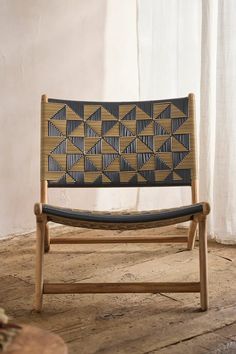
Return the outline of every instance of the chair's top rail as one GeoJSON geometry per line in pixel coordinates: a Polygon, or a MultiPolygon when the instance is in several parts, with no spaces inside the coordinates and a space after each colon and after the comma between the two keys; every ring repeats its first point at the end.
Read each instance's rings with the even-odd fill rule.
{"type": "Polygon", "coordinates": [[[49,187],[80,187],[165,186],[176,186],[191,185],[191,181],[195,178],[194,112],[193,95],[187,97],[161,100],[125,102],[96,102],[74,101],[44,98],[42,102],[41,119],[41,180],[47,180],[49,187]]]}

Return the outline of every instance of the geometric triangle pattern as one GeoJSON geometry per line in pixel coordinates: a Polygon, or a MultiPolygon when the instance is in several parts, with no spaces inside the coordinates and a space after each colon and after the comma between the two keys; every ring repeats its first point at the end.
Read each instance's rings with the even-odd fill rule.
{"type": "Polygon", "coordinates": [[[48,181],[49,187],[58,187],[119,186],[178,186],[191,185],[191,180],[195,174],[194,129],[193,117],[189,109],[189,97],[176,99],[139,102],[90,102],[50,99],[42,104],[42,119],[41,178],[48,181]]]}

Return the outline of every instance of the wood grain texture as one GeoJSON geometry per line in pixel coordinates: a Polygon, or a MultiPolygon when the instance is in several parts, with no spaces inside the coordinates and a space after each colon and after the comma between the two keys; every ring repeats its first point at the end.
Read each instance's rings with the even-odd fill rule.
{"type": "Polygon", "coordinates": [[[44,294],[82,294],[105,293],[155,293],[159,292],[170,293],[192,293],[200,291],[200,282],[160,282],[156,283],[154,282],[130,283],[126,283],[75,283],[71,284],[53,283],[48,283],[44,284],[43,291],[44,294]]]}
{"type": "Polygon", "coordinates": [[[196,235],[196,232],[198,224],[196,220],[192,220],[189,227],[188,239],[187,248],[188,250],[192,250],[194,247],[196,235]]]}
{"type": "MultiPolygon", "coordinates": [[[[236,254],[234,246],[225,245],[208,242],[210,307],[207,312],[199,311],[199,294],[166,294],[161,293],[151,294],[88,294],[45,295],[43,314],[32,312],[32,305],[34,297],[35,232],[27,235],[13,238],[0,242],[1,255],[0,296],[1,306],[5,308],[12,322],[30,324],[59,334],[67,344],[70,354],[92,354],[96,353],[109,354],[114,353],[131,354],[177,354],[188,353],[207,354],[211,353],[232,354],[235,346],[236,320],[235,295],[236,289],[236,254]]],[[[198,262],[198,240],[192,252],[186,251],[185,246],[180,244],[115,244],[81,245],[65,244],[52,246],[53,257],[50,253],[45,256],[45,273],[49,282],[60,282],[64,280],[71,282],[154,281],[199,281],[198,262]]],[[[52,237],[63,237],[70,238],[79,237],[132,236],[134,232],[105,231],[60,227],[51,229],[52,237]]],[[[151,236],[187,236],[187,230],[173,227],[166,227],[162,229],[149,229],[144,234],[151,236]]],[[[134,235],[142,236],[143,230],[137,230],[134,235]]]]}
{"type": "MultiPolygon", "coordinates": [[[[191,137],[192,141],[193,153],[193,161],[194,167],[192,170],[191,193],[192,201],[193,204],[198,202],[199,198],[198,197],[198,177],[196,151],[196,131],[195,124],[196,126],[195,101],[195,96],[193,93],[189,94],[189,114],[191,115],[191,119],[193,123],[193,128],[191,137]]],[[[189,231],[187,249],[192,250],[194,247],[197,229],[197,223],[193,221],[190,224],[189,231]]]]}
{"type": "Polygon", "coordinates": [[[51,238],[51,244],[98,244],[121,243],[185,243],[188,239],[188,237],[184,236],[175,236],[169,237],[171,236],[164,237],[152,236],[148,235],[146,236],[142,236],[116,237],[112,236],[104,237],[80,237],[82,238],[74,237],[75,238],[55,237],[51,238]]]}
{"type": "Polygon", "coordinates": [[[42,307],[43,295],[43,262],[44,248],[45,226],[45,220],[37,220],[36,225],[36,249],[35,270],[35,307],[36,311],[41,311],[42,307]]]}
{"type": "Polygon", "coordinates": [[[206,219],[204,218],[203,220],[199,222],[199,255],[200,277],[200,291],[201,307],[203,311],[207,310],[209,305],[208,286],[208,267],[207,246],[207,236],[206,223],[206,219]]]}
{"type": "MultiPolygon", "coordinates": [[[[195,105],[196,107],[195,100],[195,95],[192,93],[191,92],[188,96],[189,100],[189,113],[190,121],[192,125],[190,130],[191,138],[192,157],[192,161],[193,165],[192,170],[192,181],[195,181],[198,175],[197,173],[197,169],[196,150],[196,126],[195,128],[196,122],[196,110],[195,105]]],[[[192,189],[195,190],[195,188],[192,189]]]]}

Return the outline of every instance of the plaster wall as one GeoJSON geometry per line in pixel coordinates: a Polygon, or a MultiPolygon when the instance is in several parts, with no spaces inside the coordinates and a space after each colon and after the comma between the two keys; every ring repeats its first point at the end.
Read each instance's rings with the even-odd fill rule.
{"type": "MultiPolygon", "coordinates": [[[[0,113],[1,128],[0,133],[0,237],[27,232],[34,229],[33,205],[39,198],[39,163],[40,97],[44,92],[50,97],[87,100],[126,100],[138,98],[138,86],[136,24],[136,1],[85,0],[33,0],[2,0],[0,15],[0,92],[1,96],[0,113]]],[[[113,189],[98,191],[91,189],[74,190],[50,190],[49,199],[51,203],[82,208],[105,209],[134,208],[136,201],[136,190],[124,190],[123,192],[113,189]]]]}

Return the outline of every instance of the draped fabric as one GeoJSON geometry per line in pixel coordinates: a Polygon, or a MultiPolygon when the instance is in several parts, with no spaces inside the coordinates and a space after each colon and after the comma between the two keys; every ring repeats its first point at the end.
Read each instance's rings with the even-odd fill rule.
{"type": "MultiPolygon", "coordinates": [[[[199,199],[209,201],[212,209],[210,214],[208,227],[210,236],[223,243],[236,243],[236,122],[234,115],[236,111],[236,1],[232,0],[148,0],[138,0],[137,7],[138,39],[138,54],[140,99],[146,99],[174,97],[184,96],[190,92],[194,92],[196,96],[197,126],[199,173],[199,199]]],[[[150,206],[163,207],[163,199],[175,201],[180,204],[187,203],[190,196],[188,192],[179,189],[162,191],[158,190],[149,191],[150,206]]],[[[143,191],[139,191],[139,203],[141,203],[143,191]]]]}

